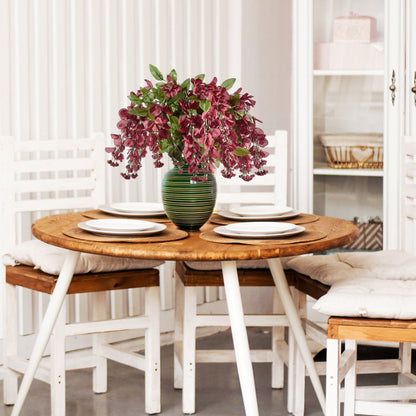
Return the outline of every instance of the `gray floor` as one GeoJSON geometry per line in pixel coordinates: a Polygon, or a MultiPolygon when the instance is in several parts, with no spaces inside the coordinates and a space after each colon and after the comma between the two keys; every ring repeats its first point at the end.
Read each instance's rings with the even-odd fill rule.
{"type": "MultiPolygon", "coordinates": [[[[144,416],[144,378],[143,373],[110,361],[109,372],[108,393],[95,395],[91,390],[91,370],[81,370],[70,372],[67,376],[67,416],[144,416]]],[[[235,364],[197,364],[196,414],[202,416],[228,416],[244,414],[241,396],[235,364]]],[[[270,365],[258,363],[253,365],[254,369],[260,416],[277,416],[288,415],[286,408],[286,389],[273,391],[270,387],[270,365]]],[[[173,373],[172,346],[162,347],[162,414],[168,416],[182,415],[181,406],[181,391],[173,389],[173,373]]],[[[49,386],[36,380],[33,384],[21,415],[26,416],[45,416],[50,414],[49,394],[49,386]]],[[[198,340],[198,346],[205,348],[217,348],[219,344],[228,347],[232,346],[230,333],[226,332],[198,340]]],[[[323,416],[309,380],[307,380],[305,416],[323,416]]],[[[266,348],[269,344],[269,334],[261,329],[249,329],[250,344],[252,348],[266,348]]],[[[0,416],[10,415],[12,407],[0,405],[0,416]]]]}

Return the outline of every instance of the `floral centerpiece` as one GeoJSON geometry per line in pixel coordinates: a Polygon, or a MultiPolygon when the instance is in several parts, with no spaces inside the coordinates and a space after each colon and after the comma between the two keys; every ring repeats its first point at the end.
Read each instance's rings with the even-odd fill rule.
{"type": "Polygon", "coordinates": [[[121,175],[126,179],[136,178],[141,167],[144,157],[150,152],[154,160],[155,167],[163,167],[162,156],[167,153],[176,168],[166,174],[162,186],[162,198],[167,215],[180,229],[195,230],[205,223],[211,214],[215,204],[216,190],[215,177],[211,174],[221,165],[221,174],[229,179],[237,174],[245,181],[250,181],[256,175],[264,175],[267,153],[264,149],[268,142],[262,129],[257,126],[258,120],[249,113],[255,104],[253,97],[239,89],[233,93],[229,92],[236,79],[228,79],[218,86],[216,77],[207,84],[202,74],[179,83],[174,68],[165,78],[157,67],[150,65],[150,72],[156,80],[155,84],[148,80],[136,93],[132,92],[129,97],[131,104],[119,111],[120,119],[117,125],[121,133],[112,135],[114,146],[105,149],[111,156],[110,165],[115,166],[123,164],[125,168],[121,175]]]}
{"type": "Polygon", "coordinates": [[[262,129],[257,126],[258,120],[249,113],[255,103],[253,97],[239,89],[233,93],[227,92],[234,85],[235,79],[228,79],[218,86],[216,77],[209,83],[204,82],[204,75],[198,75],[179,84],[174,68],[165,79],[158,68],[150,64],[150,72],[157,81],[155,85],[147,79],[146,86],[140,88],[136,93],[132,92],[129,97],[131,104],[119,111],[120,119],[117,125],[122,134],[112,134],[114,146],[105,150],[113,156],[109,162],[113,166],[117,166],[121,163],[125,163],[125,170],[121,175],[126,179],[135,178],[142,165],[142,159],[151,151],[155,167],[163,167],[162,156],[165,152],[180,170],[186,165],[189,173],[194,175],[195,179],[206,180],[208,173],[213,173],[216,167],[222,166],[221,174],[225,177],[232,177],[238,172],[241,178],[249,182],[255,175],[263,175],[267,173],[264,167],[267,154],[264,149],[267,144],[267,140],[262,129]]]}

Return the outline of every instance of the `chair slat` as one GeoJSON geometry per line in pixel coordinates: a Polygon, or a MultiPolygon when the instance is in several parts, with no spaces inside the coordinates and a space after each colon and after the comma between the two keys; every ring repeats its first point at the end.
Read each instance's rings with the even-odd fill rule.
{"type": "Polygon", "coordinates": [[[44,208],[49,204],[50,207],[53,207],[53,210],[62,210],[81,209],[94,208],[97,206],[93,201],[93,197],[61,198],[57,198],[47,198],[36,200],[32,200],[16,201],[15,206],[16,212],[32,212],[49,210],[52,208],[44,208]]]}
{"type": "Polygon", "coordinates": [[[53,159],[31,160],[23,160],[15,162],[15,171],[17,174],[22,173],[30,173],[51,172],[58,173],[64,171],[86,170],[95,168],[95,163],[89,156],[84,158],[57,158],[53,159]]]}
{"type": "MultiPolygon", "coordinates": [[[[80,139],[69,139],[47,140],[33,140],[13,141],[13,145],[14,151],[21,153],[22,152],[56,151],[60,151],[91,150],[95,150],[97,142],[96,138],[82,138],[80,139]]],[[[100,135],[96,135],[97,138],[100,135]]]]}
{"type": "Polygon", "coordinates": [[[41,192],[64,191],[86,190],[90,190],[95,188],[96,184],[96,180],[90,177],[86,177],[84,178],[68,178],[48,179],[26,180],[19,181],[16,185],[15,188],[16,193],[33,192],[41,192]]]}

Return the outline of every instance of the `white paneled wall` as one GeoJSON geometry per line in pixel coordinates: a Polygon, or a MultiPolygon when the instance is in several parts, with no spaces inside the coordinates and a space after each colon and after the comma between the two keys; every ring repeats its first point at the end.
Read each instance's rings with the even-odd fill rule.
{"type": "MultiPolygon", "coordinates": [[[[235,76],[240,84],[241,64],[241,0],[0,0],[0,53],[3,61],[0,67],[0,134],[13,136],[18,140],[36,140],[44,138],[84,137],[95,131],[103,131],[111,144],[110,134],[117,132],[118,109],[129,104],[127,97],[131,91],[136,91],[145,78],[151,78],[148,68],[149,63],[157,65],[166,75],[173,67],[177,70],[179,79],[205,72],[209,81],[214,74],[221,80],[235,76]]],[[[155,169],[149,159],[136,180],[128,181],[121,178],[117,169],[107,167],[107,198],[108,202],[133,200],[152,201],[160,200],[160,184],[164,169],[155,169]]],[[[140,310],[140,298],[135,291],[121,291],[111,296],[112,317],[128,314],[134,314],[140,310]]],[[[163,308],[168,309],[173,306],[172,279],[169,272],[162,275],[162,296],[163,308]]],[[[70,319],[82,320],[87,312],[85,300],[89,295],[83,295],[71,300],[70,319]]],[[[41,299],[34,300],[26,293],[28,304],[39,312],[44,306],[41,299]]],[[[22,325],[22,332],[29,333],[37,328],[30,317],[22,325]]],[[[208,291],[209,300],[216,300],[215,294],[208,291]]]]}

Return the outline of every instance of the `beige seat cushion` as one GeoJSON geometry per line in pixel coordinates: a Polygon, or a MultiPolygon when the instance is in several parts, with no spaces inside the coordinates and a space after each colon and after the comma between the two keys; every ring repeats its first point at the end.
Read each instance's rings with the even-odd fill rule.
{"type": "Polygon", "coordinates": [[[416,256],[410,254],[403,251],[395,250],[384,250],[376,252],[364,252],[342,253],[327,255],[304,256],[294,257],[287,262],[287,267],[306,275],[326,285],[331,285],[344,279],[352,279],[362,277],[396,280],[411,280],[416,279],[416,256]]]}
{"type": "MultiPolygon", "coordinates": [[[[25,265],[32,266],[46,273],[58,276],[62,268],[67,250],[62,248],[50,245],[34,239],[22,243],[14,247],[10,252],[3,255],[3,264],[7,266],[25,265]]],[[[145,269],[156,267],[164,263],[162,261],[134,259],[81,253],[81,255],[74,273],[78,274],[108,272],[124,270],[145,269]]]]}
{"type": "Polygon", "coordinates": [[[354,317],[380,318],[391,319],[416,319],[416,280],[393,280],[362,277],[347,280],[343,280],[333,284],[327,294],[323,296],[314,304],[313,308],[319,312],[331,316],[354,317]]]}

